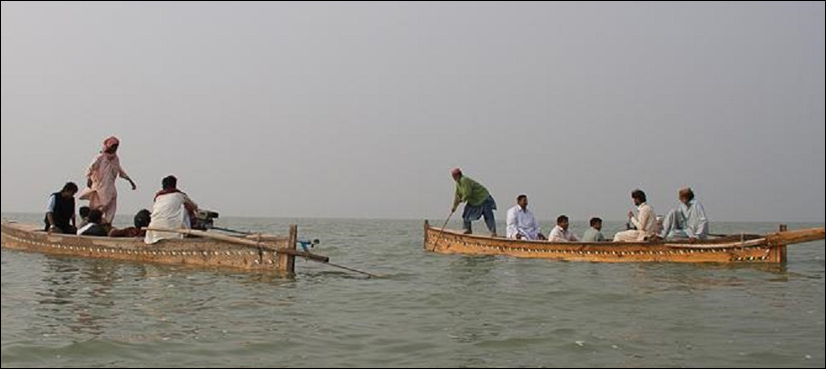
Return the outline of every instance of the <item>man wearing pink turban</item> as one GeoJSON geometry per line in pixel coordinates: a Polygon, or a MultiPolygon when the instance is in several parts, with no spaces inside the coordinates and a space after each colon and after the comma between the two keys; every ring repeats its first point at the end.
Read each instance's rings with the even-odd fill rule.
{"type": "Polygon", "coordinates": [[[104,142],[102,152],[96,156],[94,160],[86,171],[87,183],[88,188],[84,190],[79,199],[90,201],[90,208],[94,210],[100,210],[103,214],[103,223],[110,224],[113,222],[117,208],[117,194],[116,181],[118,177],[125,179],[131,184],[133,191],[137,189],[136,185],[121,166],[117,152],[119,148],[120,142],[116,137],[109,137],[104,142]]]}
{"type": "Polygon", "coordinates": [[[492,237],[496,237],[497,235],[494,212],[497,208],[496,202],[485,187],[474,180],[465,176],[459,168],[451,170],[452,177],[456,183],[455,197],[451,213],[455,213],[461,203],[466,203],[463,214],[463,224],[465,234],[472,234],[472,229],[471,223],[480,219],[483,217],[492,237]]]}

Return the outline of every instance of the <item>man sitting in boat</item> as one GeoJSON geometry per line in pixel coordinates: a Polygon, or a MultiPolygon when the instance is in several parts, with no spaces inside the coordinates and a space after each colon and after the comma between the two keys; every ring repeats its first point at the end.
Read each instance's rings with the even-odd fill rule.
{"type": "Polygon", "coordinates": [[[643,242],[655,239],[657,236],[657,216],[652,207],[647,202],[647,196],[644,191],[637,189],[632,194],[632,198],[635,205],[638,209],[639,217],[635,216],[633,212],[629,212],[629,223],[633,225],[635,229],[622,232],[615,235],[614,242],[643,242]]]}
{"type": "Polygon", "coordinates": [[[585,233],[582,238],[582,242],[591,243],[598,243],[607,241],[602,232],[603,220],[599,218],[592,218],[590,221],[590,227],[585,233]]]}
{"type": "Polygon", "coordinates": [[[692,242],[699,240],[704,240],[708,238],[709,228],[709,223],[703,205],[695,198],[695,194],[691,188],[684,188],[679,191],[679,199],[680,203],[678,208],[670,211],[664,219],[660,237],[667,240],[688,240],[692,242]]]}
{"type": "Polygon", "coordinates": [[[452,210],[454,213],[458,208],[459,204],[466,203],[463,216],[465,234],[472,234],[472,228],[471,222],[479,220],[484,216],[486,224],[493,238],[497,236],[494,212],[497,208],[494,198],[493,198],[485,187],[472,179],[464,176],[461,169],[457,168],[452,171],[452,176],[456,183],[455,199],[452,210]]]}
{"type": "Polygon", "coordinates": [[[569,230],[570,224],[568,216],[562,215],[557,220],[557,225],[548,236],[550,242],[560,243],[575,242],[579,242],[579,238],[575,234],[569,230]]]}
{"type": "Polygon", "coordinates": [[[77,228],[82,228],[86,226],[89,222],[89,217],[91,210],[91,208],[87,206],[84,206],[79,209],[80,221],[80,222],[77,228]]]}
{"type": "Polygon", "coordinates": [[[526,195],[520,195],[517,199],[517,205],[507,211],[507,238],[518,240],[545,240],[546,238],[542,233],[539,225],[531,211],[528,208],[528,199],[526,195]]]}
{"type": "Polygon", "coordinates": [[[109,237],[116,238],[143,238],[146,236],[146,232],[145,228],[149,226],[151,222],[151,212],[144,209],[137,213],[134,218],[134,227],[124,228],[126,229],[112,229],[109,234],[109,237]]]}
{"type": "MultiPolygon", "coordinates": [[[[177,178],[173,176],[169,176],[163,179],[162,184],[163,189],[156,194],[149,228],[156,228],[172,230],[187,229],[191,229],[191,222],[198,207],[188,196],[177,188],[177,178]]],[[[152,231],[147,231],[145,239],[145,243],[150,245],[166,239],[182,239],[183,235],[175,233],[152,231]]]]}
{"type": "Polygon", "coordinates": [[[74,183],[68,182],[61,191],[54,193],[50,196],[44,221],[46,226],[45,231],[52,233],[69,234],[75,234],[77,229],[77,223],[75,213],[75,196],[79,191],[78,186],[74,183]]]}
{"type": "Polygon", "coordinates": [[[106,226],[103,225],[103,212],[94,208],[90,213],[89,218],[89,223],[78,231],[77,233],[79,236],[100,237],[107,237],[109,232],[106,226]]]}

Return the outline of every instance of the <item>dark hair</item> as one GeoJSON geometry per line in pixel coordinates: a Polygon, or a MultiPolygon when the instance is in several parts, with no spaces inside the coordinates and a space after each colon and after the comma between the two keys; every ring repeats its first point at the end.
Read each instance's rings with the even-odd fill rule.
{"type": "Polygon", "coordinates": [[[527,195],[522,194],[517,197],[517,202],[524,200],[522,199],[527,199],[527,195]]]}
{"type": "Polygon", "coordinates": [[[84,206],[79,209],[79,215],[83,218],[88,218],[90,214],[91,210],[91,208],[84,206]]]}
{"type": "Polygon", "coordinates": [[[137,213],[134,218],[134,226],[139,229],[148,227],[151,222],[151,212],[145,209],[137,213]]]}
{"type": "Polygon", "coordinates": [[[692,189],[690,188],[685,188],[679,191],[681,196],[685,196],[688,200],[688,201],[692,201],[695,199],[695,195],[692,189]]]}
{"type": "Polygon", "coordinates": [[[62,190],[62,192],[68,192],[77,193],[79,190],[78,186],[74,183],[73,182],[69,182],[65,184],[62,190]]]}
{"type": "Polygon", "coordinates": [[[644,191],[638,189],[634,191],[633,190],[632,197],[634,199],[636,199],[643,203],[647,203],[647,196],[644,191]]]}
{"type": "Polygon", "coordinates": [[[603,221],[601,218],[595,217],[590,220],[590,226],[593,227],[599,224],[603,223],[603,221]]]}
{"type": "Polygon", "coordinates": [[[163,179],[162,184],[162,188],[166,190],[169,189],[176,189],[177,187],[177,178],[171,175],[163,179]]]}
{"type": "Polygon", "coordinates": [[[559,224],[565,222],[569,222],[569,218],[567,216],[563,215],[557,218],[557,224],[559,224]]]}
{"type": "Polygon", "coordinates": [[[102,223],[103,217],[103,213],[99,210],[95,209],[90,211],[89,218],[89,222],[92,223],[100,225],[102,223]]]}

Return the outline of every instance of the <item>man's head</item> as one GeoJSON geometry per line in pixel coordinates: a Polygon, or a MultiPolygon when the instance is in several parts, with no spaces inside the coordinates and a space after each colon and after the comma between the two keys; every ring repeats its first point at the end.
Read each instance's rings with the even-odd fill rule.
{"type": "Polygon", "coordinates": [[[162,188],[165,190],[173,190],[177,189],[177,185],[178,179],[174,176],[170,175],[162,180],[162,188]]]}
{"type": "Polygon", "coordinates": [[[83,220],[88,220],[89,217],[91,212],[91,208],[87,207],[89,206],[84,206],[79,209],[79,214],[83,220]]]}
{"type": "Polygon", "coordinates": [[[603,226],[603,220],[599,218],[592,218],[590,221],[590,226],[598,231],[601,231],[603,226]]]}
{"type": "Polygon", "coordinates": [[[462,178],[463,174],[460,168],[454,168],[451,172],[451,174],[454,180],[457,182],[462,178]]]}
{"type": "Polygon", "coordinates": [[[72,182],[70,182],[65,184],[61,192],[62,197],[66,198],[67,199],[72,198],[77,194],[79,190],[77,185],[72,182]]]}
{"type": "Polygon", "coordinates": [[[632,192],[632,198],[636,206],[639,206],[645,203],[647,203],[647,196],[644,191],[638,189],[632,192]]]}
{"type": "Polygon", "coordinates": [[[113,136],[108,138],[104,141],[103,150],[104,152],[110,154],[116,154],[119,148],[120,142],[120,140],[116,137],[113,136]]]}
{"type": "Polygon", "coordinates": [[[134,219],[134,224],[135,228],[140,229],[145,228],[149,226],[151,222],[151,212],[145,209],[137,213],[134,219]]]}
{"type": "Polygon", "coordinates": [[[89,218],[89,223],[97,224],[99,225],[102,223],[103,219],[103,214],[100,210],[96,209],[90,211],[89,218]]]}
{"type": "Polygon", "coordinates": [[[528,200],[527,196],[523,194],[524,195],[519,195],[517,199],[517,205],[521,207],[523,210],[527,209],[528,205],[528,200]]]}
{"type": "Polygon", "coordinates": [[[692,201],[695,199],[695,195],[692,189],[690,188],[684,188],[679,191],[679,199],[682,203],[687,205],[692,201]]]}
{"type": "Polygon", "coordinates": [[[569,229],[569,219],[567,216],[563,215],[557,218],[557,225],[561,228],[566,231],[569,229]]]}

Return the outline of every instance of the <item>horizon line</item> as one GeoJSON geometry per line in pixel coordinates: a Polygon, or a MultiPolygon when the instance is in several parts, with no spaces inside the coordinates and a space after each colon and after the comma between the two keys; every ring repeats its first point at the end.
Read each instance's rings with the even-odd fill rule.
{"type": "MultiPolygon", "coordinates": [[[[337,216],[330,217],[308,216],[254,215],[256,216],[223,215],[218,219],[292,219],[315,220],[370,220],[385,221],[389,220],[394,221],[425,221],[440,220],[440,218],[426,217],[409,218],[407,217],[385,217],[337,216]]],[[[826,224],[826,219],[822,220],[798,220],[780,221],[774,220],[770,221],[766,220],[712,220],[711,223],[750,223],[773,224],[803,223],[814,224],[826,224]]],[[[37,216],[41,214],[37,212],[0,212],[0,215],[16,215],[37,216]]],[[[615,220],[603,218],[604,221],[610,223],[620,223],[627,222],[627,220],[615,220]]],[[[555,223],[555,219],[538,219],[539,222],[544,222],[555,223]]],[[[591,219],[585,219],[581,220],[574,220],[574,222],[582,222],[586,223],[591,219]]],[[[459,221],[460,218],[455,218],[453,222],[459,221]]],[[[122,214],[119,216],[131,216],[122,214]]]]}

